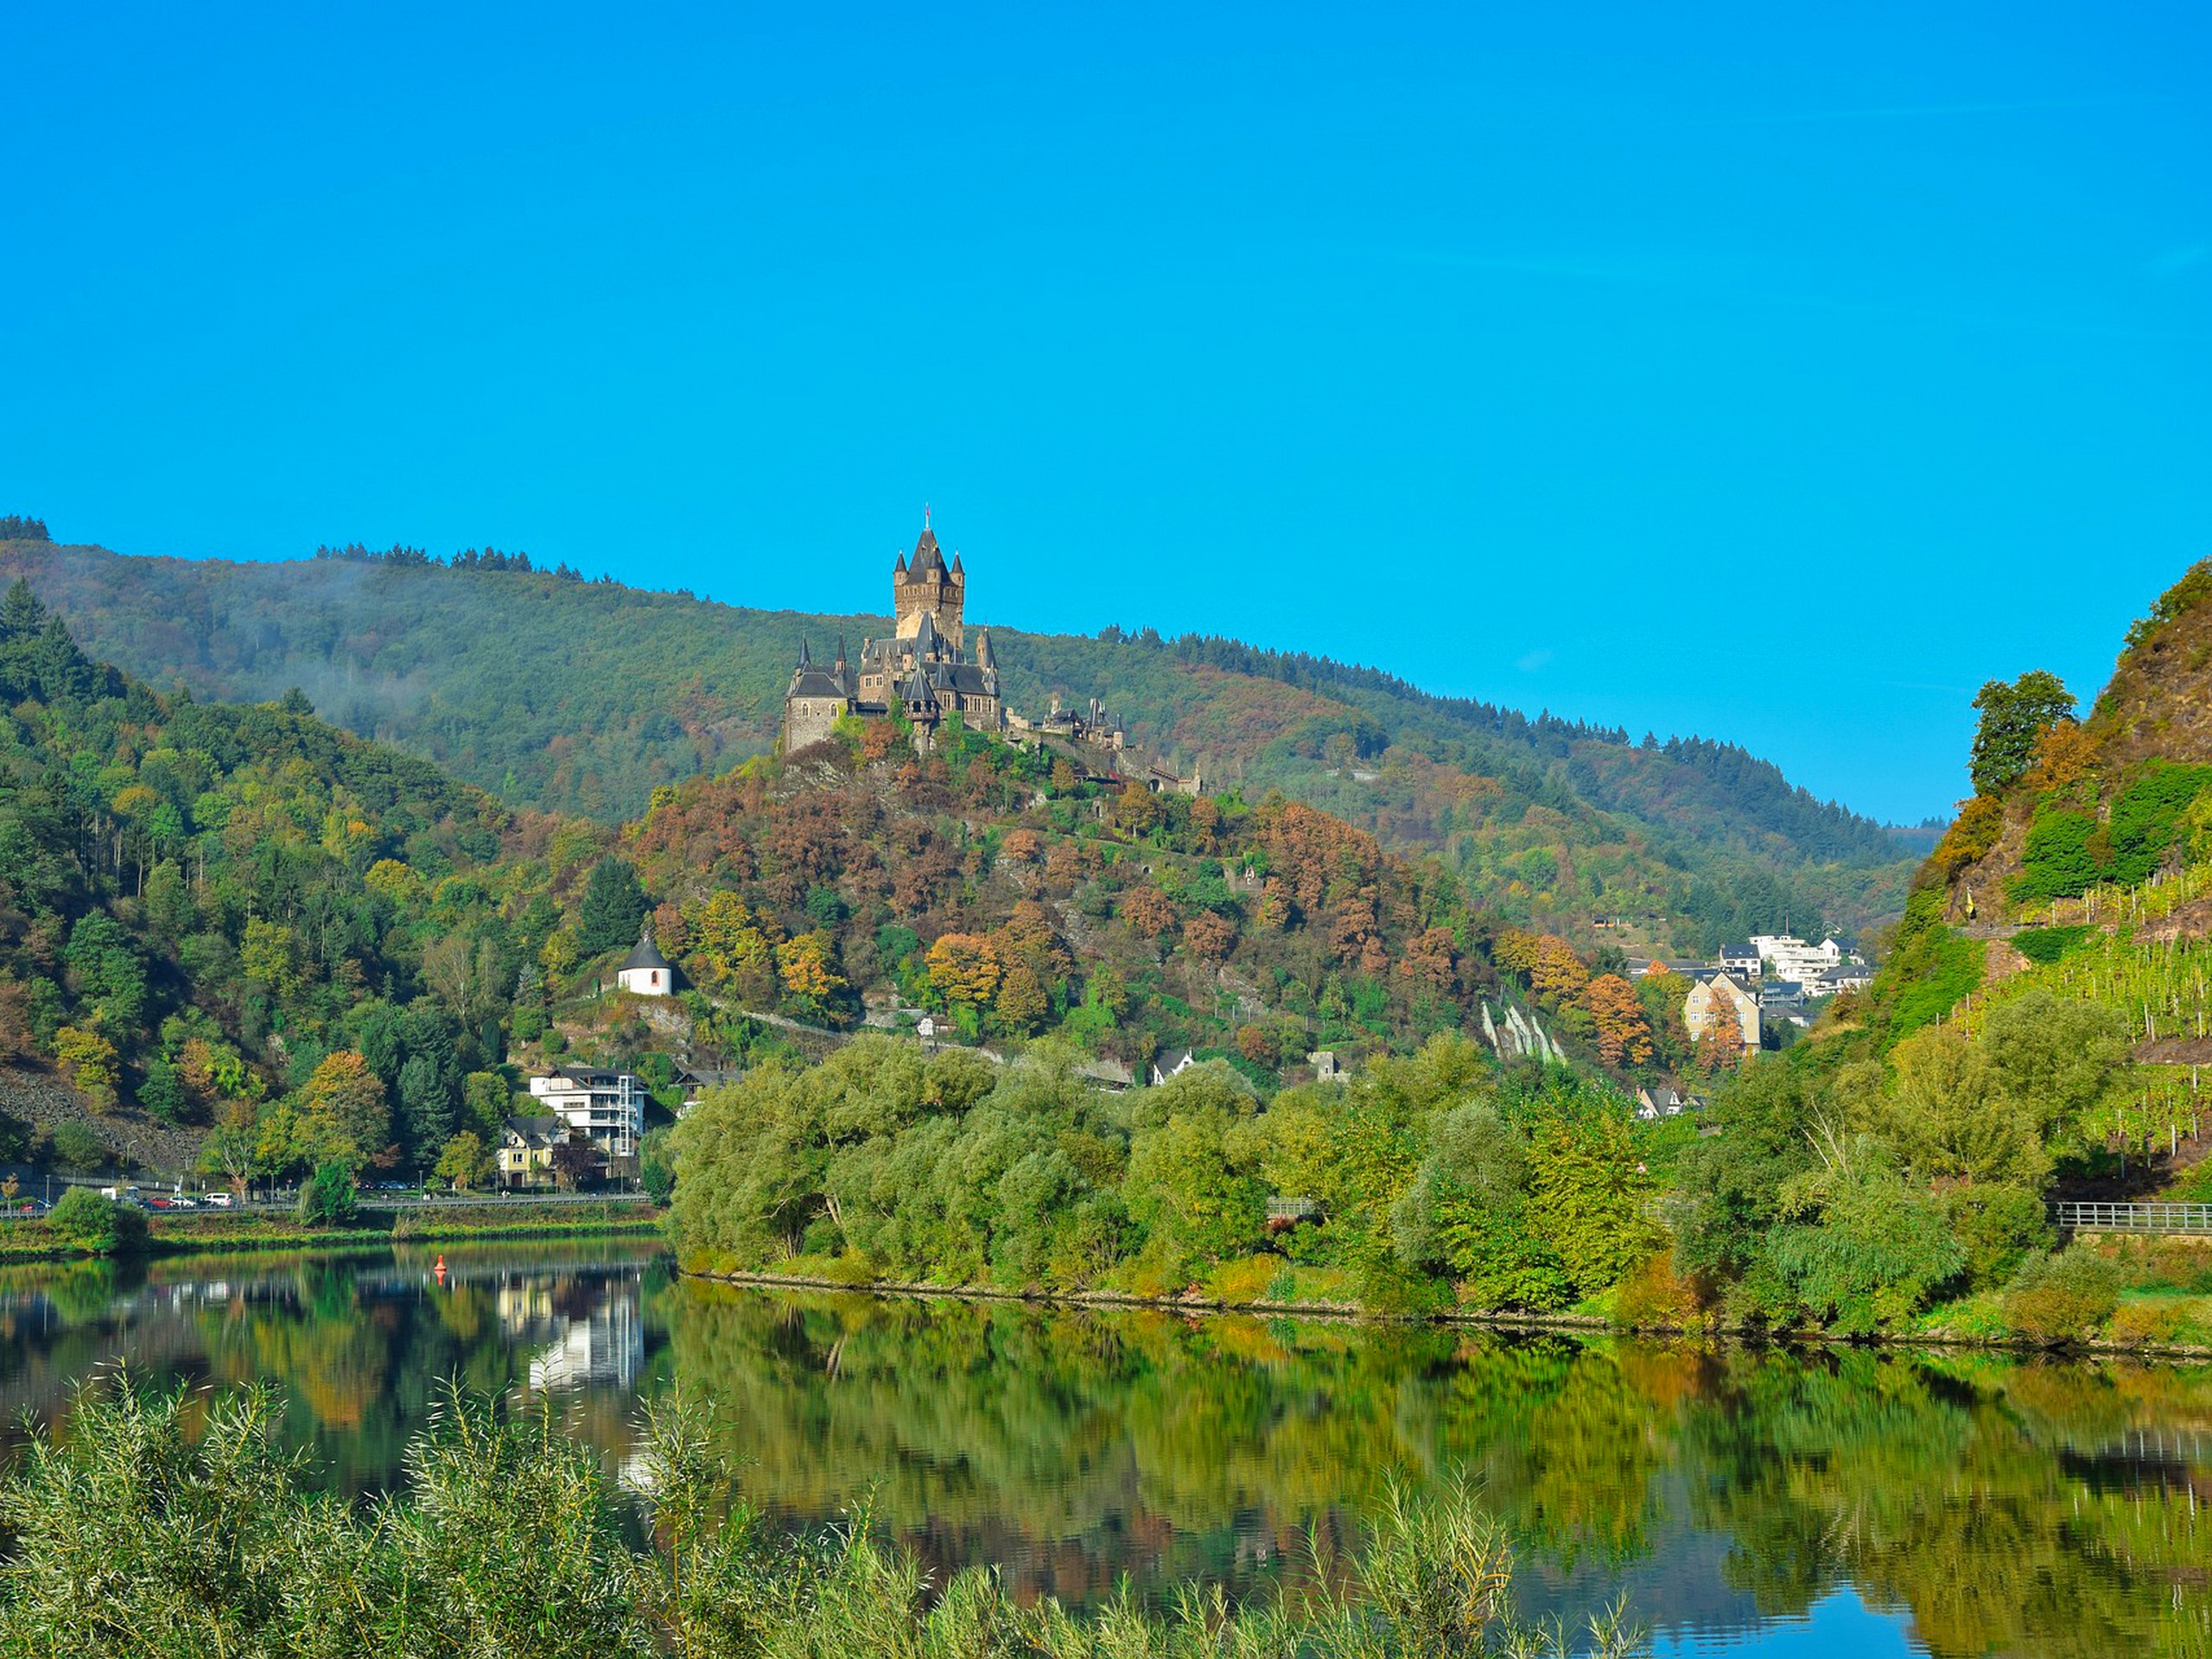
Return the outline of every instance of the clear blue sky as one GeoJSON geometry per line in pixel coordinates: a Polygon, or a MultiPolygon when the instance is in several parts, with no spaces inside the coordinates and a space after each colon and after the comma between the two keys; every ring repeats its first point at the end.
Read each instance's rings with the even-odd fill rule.
{"type": "Polygon", "coordinates": [[[2212,541],[2212,30],[2184,3],[1936,6],[995,7],[12,6],[0,12],[0,506],[124,551],[287,558],[324,541],[495,545],[752,605],[873,608],[927,498],[986,617],[1036,629],[1201,628],[1380,664],[1428,686],[1624,725],[1734,738],[1863,811],[1913,820],[1961,793],[1968,697],[1984,677],[2049,665],[2086,694],[2103,680],[2124,625],[2212,541]]]}

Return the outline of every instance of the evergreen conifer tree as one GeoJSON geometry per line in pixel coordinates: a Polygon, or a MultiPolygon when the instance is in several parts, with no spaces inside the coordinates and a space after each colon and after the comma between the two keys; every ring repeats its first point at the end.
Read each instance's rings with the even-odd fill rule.
{"type": "Polygon", "coordinates": [[[627,945],[636,941],[649,904],[630,864],[610,857],[594,868],[580,906],[580,949],[587,957],[627,945]]]}

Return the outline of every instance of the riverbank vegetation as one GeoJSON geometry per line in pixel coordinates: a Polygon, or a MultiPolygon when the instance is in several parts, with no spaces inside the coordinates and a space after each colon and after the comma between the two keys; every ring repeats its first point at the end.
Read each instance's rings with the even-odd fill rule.
{"type": "Polygon", "coordinates": [[[1370,1518],[1368,1543],[1332,1587],[1242,1611],[1197,1588],[1157,1614],[1124,1599],[1087,1616],[1015,1600],[988,1571],[932,1585],[912,1557],[878,1543],[863,1513],[830,1534],[791,1541],[734,1493],[731,1465],[713,1450],[700,1413],[671,1398],[651,1408],[628,1476],[646,1522],[640,1543],[595,1456],[541,1418],[507,1418],[489,1404],[451,1392],[410,1452],[405,1490],[359,1506],[314,1492],[271,1439],[278,1403],[261,1389],[214,1401],[135,1391],[126,1379],[111,1394],[81,1394],[60,1440],[34,1440],[0,1494],[0,1520],[13,1544],[0,1568],[0,1653],[108,1659],[186,1652],[283,1656],[505,1655],[516,1659],[601,1659],[679,1653],[690,1659],[1025,1655],[1092,1659],[1302,1654],[1319,1659],[1451,1659],[1489,1654],[1622,1656],[1643,1647],[1617,1615],[1572,1633],[1528,1625],[1515,1612],[1512,1554],[1502,1529],[1463,1492],[1430,1499],[1397,1492],[1370,1518]]]}
{"type": "Polygon", "coordinates": [[[1624,1096],[1560,1069],[1502,1068],[1483,1047],[1454,1037],[1262,1100],[1228,1066],[1196,1066],[1160,1086],[1114,1097],[1087,1086],[1071,1052],[1042,1043],[1001,1071],[957,1050],[931,1057],[889,1039],[862,1039],[810,1070],[770,1066],[709,1096],[677,1130],[673,1239],[692,1271],[776,1271],[854,1283],[884,1281],[1396,1312],[1577,1313],[1637,1326],[1714,1325],[2056,1343],[2100,1338],[2212,1346],[2212,1253],[2183,1241],[2133,1255],[2077,1243],[2056,1253],[2041,1198],[2055,1155],[2107,1086],[2122,1052],[2063,1005],[2021,1004],[1968,1041],[1946,1028],[1887,1068],[1877,1061],[1839,1078],[1780,1056],[1753,1064],[1700,1118],[1638,1122],[1624,1096]],[[1979,1116],[1930,1107],[1928,1081],[1980,1074],[1979,1116]]]}

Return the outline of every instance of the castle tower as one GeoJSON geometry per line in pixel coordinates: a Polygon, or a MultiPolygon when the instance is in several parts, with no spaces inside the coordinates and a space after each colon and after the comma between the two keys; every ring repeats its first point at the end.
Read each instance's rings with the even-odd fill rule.
{"type": "Polygon", "coordinates": [[[893,594],[896,639],[906,639],[917,636],[925,614],[933,617],[935,629],[957,651],[964,645],[963,617],[965,576],[957,556],[949,569],[925,515],[925,523],[911,558],[901,556],[893,569],[893,594]]]}

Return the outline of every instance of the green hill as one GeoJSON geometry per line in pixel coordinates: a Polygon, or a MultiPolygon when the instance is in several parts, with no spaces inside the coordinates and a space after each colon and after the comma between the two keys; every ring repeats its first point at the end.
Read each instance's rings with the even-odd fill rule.
{"type": "Polygon", "coordinates": [[[60,1096],[38,1072],[70,1083],[91,1119],[45,1116],[64,1160],[98,1161],[99,1143],[143,1150],[164,1127],[189,1141],[226,1133],[238,1158],[279,1166],[342,1135],[359,1157],[435,1150],[469,1115],[467,1079],[502,1057],[502,1023],[527,991],[543,942],[562,918],[562,900],[609,837],[598,827],[518,812],[429,763],[324,726],[296,701],[233,707],[162,692],[82,653],[65,626],[18,584],[0,609],[0,1052],[10,1109],[60,1096]],[[360,1055],[374,1081],[345,1092],[327,1058],[360,1055]],[[59,1138],[73,1126],[79,1152],[59,1138]]]}
{"type": "Polygon", "coordinates": [[[1269,1093],[1325,1046],[1353,1058],[1478,1026],[1484,1005],[1533,1000],[1558,1042],[1655,1081],[1691,1063],[1676,986],[1647,982],[1644,996],[1552,938],[1510,928],[1437,860],[1399,858],[1357,827],[1284,798],[1161,796],[1081,776],[1054,757],[953,728],[925,754],[889,722],[843,733],[788,761],[768,757],[658,790],[643,820],[623,830],[512,807],[423,760],[325,726],[296,696],[253,706],[208,703],[94,662],[20,581],[0,607],[0,1104],[43,1124],[61,1161],[91,1162],[102,1144],[173,1172],[203,1153],[210,1173],[277,1175],[332,1157],[421,1167],[460,1130],[495,1136],[518,1061],[646,1065],[653,1057],[749,1058],[785,1041],[772,1023],[843,1030],[899,1007],[933,1012],[954,1038],[1008,1044],[1050,1033],[1136,1072],[1184,1048],[1226,1058],[1269,1093]],[[603,994],[645,918],[703,996],[656,1002],[603,994]]]}
{"type": "MultiPolygon", "coordinates": [[[[1272,791],[1331,811],[1404,853],[1437,852],[1480,902],[1510,918],[1593,940],[1596,923],[1625,922],[1623,941],[1686,950],[1782,922],[1856,929],[1895,913],[1909,866],[1893,832],[1811,797],[1742,749],[1703,740],[1632,742],[1626,733],[1426,694],[1386,673],[1207,638],[1044,636],[995,628],[1009,696],[1018,709],[1102,696],[1139,743],[1259,798],[1272,791]]],[[[200,697],[261,701],[298,687],[334,724],[423,755],[512,803],[616,822],[643,811],[655,787],[720,770],[773,745],[784,686],[801,639],[884,632],[885,619],[755,611],[518,567],[504,555],[458,555],[453,566],[402,549],[273,564],[149,558],[23,539],[0,544],[0,580],[25,575],[45,601],[66,612],[89,649],[158,685],[185,685],[200,697]]]]}

